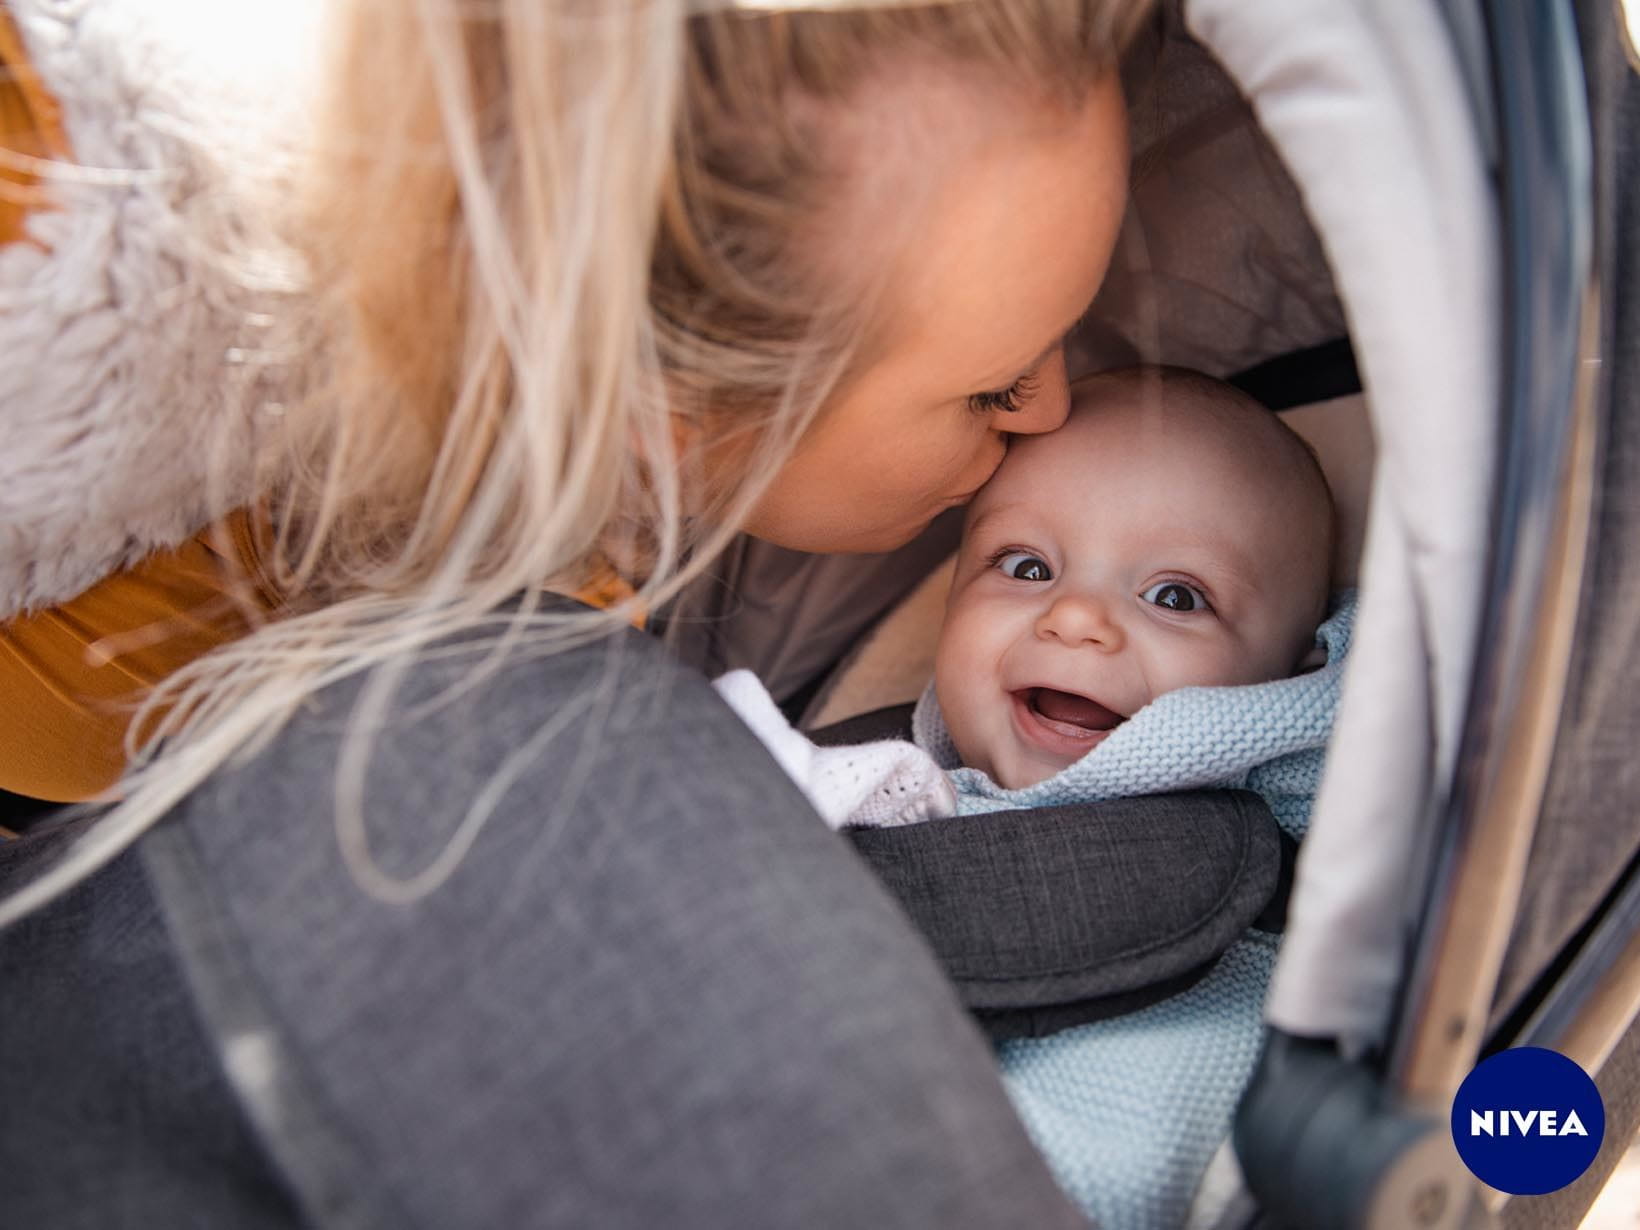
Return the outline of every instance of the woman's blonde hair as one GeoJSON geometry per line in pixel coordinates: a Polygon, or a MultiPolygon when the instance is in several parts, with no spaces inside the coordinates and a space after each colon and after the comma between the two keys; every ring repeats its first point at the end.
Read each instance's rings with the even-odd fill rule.
{"type": "Polygon", "coordinates": [[[846,169],[826,135],[827,117],[885,66],[912,55],[992,89],[1032,90],[1073,105],[1108,71],[1149,5],[1142,0],[976,0],[826,12],[708,11],[682,0],[336,0],[340,20],[321,140],[290,215],[317,289],[292,331],[323,370],[264,472],[279,535],[272,557],[291,610],[172,677],[133,725],[151,755],[123,785],[124,796],[59,872],[0,904],[2,922],[107,861],[220,764],[270,738],[299,703],[332,681],[370,669],[341,757],[336,812],[344,852],[365,889],[393,900],[420,895],[450,870],[484,819],[478,808],[436,864],[406,882],[386,877],[368,857],[358,803],[370,739],[407,664],[436,638],[490,624],[496,631],[484,671],[523,647],[546,653],[608,632],[669,600],[720,553],[859,354],[877,289],[806,259],[846,169]],[[540,606],[543,586],[571,592],[614,567],[633,583],[634,597],[601,611],[540,606]]]}

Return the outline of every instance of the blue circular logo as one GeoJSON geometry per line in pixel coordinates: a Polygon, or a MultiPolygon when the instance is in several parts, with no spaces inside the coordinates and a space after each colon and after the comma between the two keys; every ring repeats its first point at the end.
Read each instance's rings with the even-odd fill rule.
{"type": "Polygon", "coordinates": [[[1596,1085],[1578,1064],[1557,1052],[1535,1046],[1504,1050],[1485,1059],[1465,1078],[1454,1099],[1450,1126],[1458,1154],[1472,1173],[1486,1185],[1514,1195],[1539,1195],[1559,1190],[1577,1179],[1590,1165],[1600,1148],[1605,1128],[1604,1105],[1596,1085]]]}

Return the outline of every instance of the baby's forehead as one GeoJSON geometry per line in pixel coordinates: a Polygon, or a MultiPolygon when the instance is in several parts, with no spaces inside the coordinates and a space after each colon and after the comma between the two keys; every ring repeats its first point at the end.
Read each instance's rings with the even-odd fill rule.
{"type": "MultiPolygon", "coordinates": [[[[1024,468],[1040,466],[1050,456],[1072,460],[1086,474],[1146,465],[1164,465],[1236,476],[1248,482],[1250,496],[1282,487],[1282,478],[1292,477],[1307,485],[1320,472],[1312,452],[1276,414],[1227,384],[1198,374],[1166,369],[1166,376],[1151,378],[1143,368],[1080,382],[1073,387],[1072,411],[1060,431],[1021,441],[1004,462],[1024,468]]],[[[1319,496],[1328,503],[1323,483],[1319,496]]]]}
{"type": "Polygon", "coordinates": [[[1255,490],[1265,485],[1256,481],[1280,461],[1280,443],[1271,433],[1285,428],[1253,418],[1228,415],[1219,409],[1175,398],[1094,397],[1079,395],[1065,424],[1055,432],[1014,439],[992,485],[1003,487],[1060,478],[1085,483],[1167,468],[1176,473],[1214,473],[1248,479],[1255,490]]]}
{"type": "Polygon", "coordinates": [[[1115,503],[1152,511],[1159,530],[1220,542],[1268,541],[1330,517],[1330,500],[1304,445],[1268,411],[1205,406],[1186,398],[1087,397],[1084,393],[1064,426],[1056,432],[1016,439],[994,477],[974,501],[968,522],[971,532],[1004,513],[1013,521],[1026,513],[1044,519],[1107,523],[1115,503]]]}

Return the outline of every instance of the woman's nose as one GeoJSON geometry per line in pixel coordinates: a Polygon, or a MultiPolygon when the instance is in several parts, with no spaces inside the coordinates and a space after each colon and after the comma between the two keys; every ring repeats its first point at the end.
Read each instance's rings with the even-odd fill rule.
{"type": "Polygon", "coordinates": [[[1102,597],[1088,594],[1060,594],[1037,620],[1036,631],[1040,638],[1056,640],[1072,648],[1088,646],[1107,652],[1118,652],[1125,646],[1125,636],[1110,603],[1102,597]]]}
{"type": "Polygon", "coordinates": [[[996,430],[1008,434],[1040,434],[1055,430],[1064,424],[1069,412],[1070,399],[1063,346],[1056,348],[1034,372],[1034,387],[1016,411],[997,411],[994,420],[996,430]]]}

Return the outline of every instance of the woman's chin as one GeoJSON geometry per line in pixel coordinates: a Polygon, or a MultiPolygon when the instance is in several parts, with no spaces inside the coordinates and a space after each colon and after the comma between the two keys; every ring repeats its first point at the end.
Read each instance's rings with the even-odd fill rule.
{"type": "Polygon", "coordinates": [[[908,528],[882,531],[871,539],[872,545],[865,545],[847,548],[850,552],[865,553],[884,553],[899,549],[914,540],[926,530],[932,523],[932,519],[916,523],[908,528]]]}
{"type": "Polygon", "coordinates": [[[932,518],[908,526],[892,527],[838,527],[803,533],[783,532],[782,527],[760,525],[755,519],[744,527],[746,534],[776,546],[814,554],[881,554],[897,550],[917,538],[932,522],[932,518]]]}

